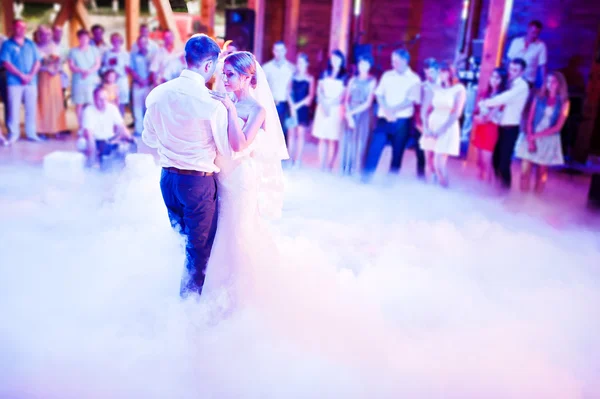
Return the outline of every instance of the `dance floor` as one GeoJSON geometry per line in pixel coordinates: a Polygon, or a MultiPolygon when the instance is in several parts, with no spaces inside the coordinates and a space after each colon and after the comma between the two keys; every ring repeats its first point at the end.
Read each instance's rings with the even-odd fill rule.
{"type": "MultiPolygon", "coordinates": [[[[585,208],[589,178],[552,172],[547,191],[541,196],[513,191],[505,195],[476,180],[474,166],[458,159],[450,162],[451,185],[448,190],[416,179],[414,153],[407,152],[401,176],[386,177],[389,152],[384,154],[376,180],[369,185],[335,174],[323,174],[316,169],[316,149],[310,144],[305,168],[286,171],[286,200],[283,218],[272,225],[276,246],[272,262],[253,272],[264,292],[224,317],[220,312],[223,303],[178,299],[183,252],[181,239],[170,228],[158,186],[160,168],[134,162],[120,173],[103,174],[95,170],[86,170],[84,180],[54,180],[43,173],[42,157],[55,150],[75,150],[73,138],[39,143],[19,142],[0,151],[0,398],[6,398],[481,398],[600,398],[600,348],[600,215],[585,208]]],[[[140,152],[152,153],[141,144],[140,152]]]]}

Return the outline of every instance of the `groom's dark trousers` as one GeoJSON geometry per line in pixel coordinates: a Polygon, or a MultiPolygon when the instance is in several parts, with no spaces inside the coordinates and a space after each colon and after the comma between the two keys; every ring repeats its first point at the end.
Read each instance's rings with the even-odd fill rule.
{"type": "Polygon", "coordinates": [[[186,237],[186,268],[187,272],[182,279],[180,293],[183,298],[191,292],[201,293],[205,278],[206,267],[211,251],[217,227],[217,194],[216,179],[214,174],[163,167],[160,184],[163,197],[172,226],[179,232],[186,237]]]}

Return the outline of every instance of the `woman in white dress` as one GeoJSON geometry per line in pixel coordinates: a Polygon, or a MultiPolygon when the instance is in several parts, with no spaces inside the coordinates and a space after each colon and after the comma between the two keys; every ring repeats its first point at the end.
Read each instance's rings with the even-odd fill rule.
{"type": "Polygon", "coordinates": [[[218,156],[216,162],[220,169],[217,180],[219,201],[218,227],[207,270],[203,294],[210,299],[227,299],[226,307],[238,306],[241,298],[249,298],[254,285],[253,275],[256,269],[265,262],[265,256],[272,260],[275,252],[262,218],[280,216],[283,200],[283,179],[281,161],[289,158],[282,129],[277,114],[274,101],[263,71],[250,52],[237,52],[225,57],[222,80],[226,92],[234,94],[235,100],[225,93],[211,92],[214,98],[222,102],[228,110],[228,136],[231,147],[235,153],[232,158],[218,156]]]}
{"type": "Polygon", "coordinates": [[[458,156],[460,152],[460,127],[458,121],[463,112],[466,98],[466,88],[458,82],[451,67],[445,63],[440,63],[439,83],[428,87],[425,91],[423,105],[421,110],[424,123],[422,136],[420,140],[420,146],[425,151],[428,168],[442,186],[446,187],[448,183],[447,162],[449,156],[458,156]]]}
{"type": "Polygon", "coordinates": [[[327,68],[323,73],[318,83],[317,90],[317,106],[313,126],[313,136],[319,139],[319,159],[322,170],[332,170],[335,162],[338,148],[338,143],[342,134],[342,130],[344,126],[344,109],[343,105],[344,101],[346,88],[345,84],[347,79],[345,64],[345,58],[343,54],[340,50],[334,50],[330,57],[327,68]]]}

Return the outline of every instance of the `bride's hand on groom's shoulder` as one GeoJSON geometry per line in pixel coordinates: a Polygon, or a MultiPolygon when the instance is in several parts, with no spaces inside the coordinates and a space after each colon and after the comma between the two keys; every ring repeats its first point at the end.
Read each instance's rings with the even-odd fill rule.
{"type": "Polygon", "coordinates": [[[212,98],[221,102],[225,106],[228,111],[235,109],[235,106],[233,102],[227,93],[225,93],[209,90],[209,92],[212,98]]]}

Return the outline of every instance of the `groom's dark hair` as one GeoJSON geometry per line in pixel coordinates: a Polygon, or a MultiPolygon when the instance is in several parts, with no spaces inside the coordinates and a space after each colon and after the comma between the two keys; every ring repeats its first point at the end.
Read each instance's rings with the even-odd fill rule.
{"type": "Polygon", "coordinates": [[[204,34],[195,34],[186,42],[185,49],[185,58],[188,65],[194,67],[198,67],[204,60],[210,59],[216,62],[221,50],[216,42],[208,36],[204,34]]]}

